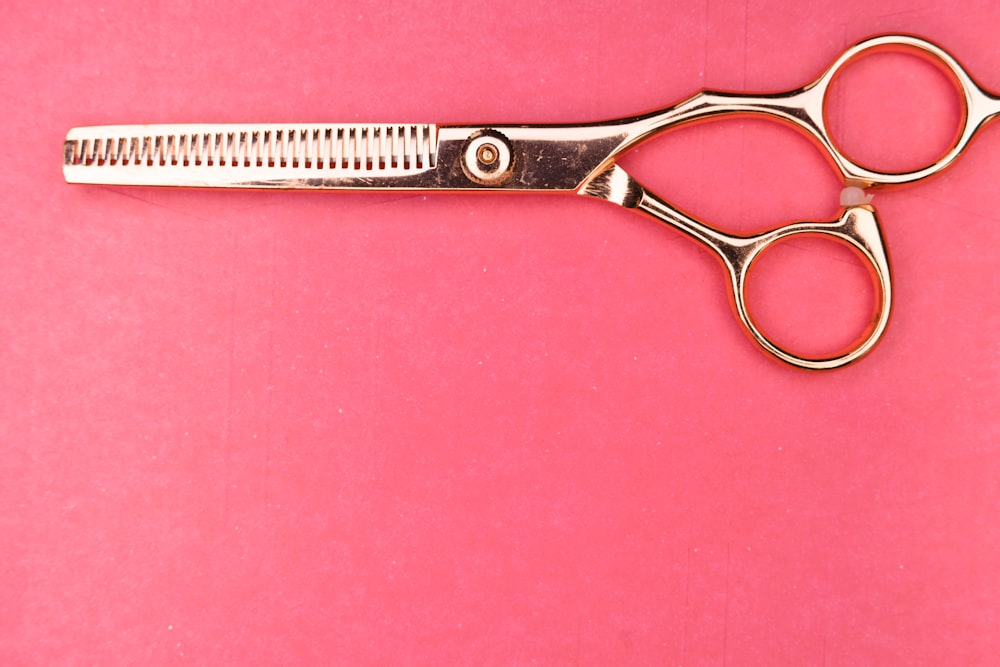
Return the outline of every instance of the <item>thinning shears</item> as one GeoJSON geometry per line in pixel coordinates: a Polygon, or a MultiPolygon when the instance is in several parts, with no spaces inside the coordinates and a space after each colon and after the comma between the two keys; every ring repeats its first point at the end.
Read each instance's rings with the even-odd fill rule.
{"type": "Polygon", "coordinates": [[[646,114],[596,123],[527,125],[329,124],[243,124],[82,126],[69,131],[64,144],[64,174],[67,182],[114,185],[359,190],[552,192],[573,193],[607,201],[644,213],[713,249],[725,268],[735,313],[752,338],[767,354],[805,369],[831,369],[856,361],[874,347],[886,329],[893,300],[888,257],[876,212],[863,195],[864,188],[911,183],[937,173],[953,163],[980,127],[1000,113],[1000,99],[975,83],[953,56],[926,39],[905,35],[881,35],[848,47],[815,81],[789,92],[762,94],[702,91],[669,107],[646,114]],[[830,221],[796,222],[756,235],[730,235],[684,213],[643,187],[615,162],[619,156],[642,141],[677,125],[735,114],[759,115],[790,123],[806,133],[826,153],[848,187],[840,216],[830,221]],[[908,50],[934,62],[954,81],[963,103],[961,121],[950,149],[922,168],[899,172],[872,170],[852,160],[831,140],[823,107],[832,83],[847,64],[866,54],[886,50],[908,50]],[[817,358],[800,355],[773,342],[756,324],[746,304],[747,272],[763,251],[782,240],[799,235],[818,235],[847,244],[868,263],[876,289],[876,307],[869,327],[848,349],[817,358]]]}

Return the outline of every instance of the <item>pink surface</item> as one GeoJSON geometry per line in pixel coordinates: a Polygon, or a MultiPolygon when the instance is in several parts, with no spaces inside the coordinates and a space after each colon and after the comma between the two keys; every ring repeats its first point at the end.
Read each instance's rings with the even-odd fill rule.
{"type": "MultiPolygon", "coordinates": [[[[784,90],[811,80],[848,44],[876,32],[905,31],[930,36],[956,54],[985,86],[1000,89],[999,10],[994,3],[949,3],[920,10],[901,2],[607,3],[281,3],[225,8],[207,3],[74,2],[16,3],[0,28],[4,216],[0,248],[0,662],[7,664],[338,664],[989,665],[1000,655],[1000,447],[997,271],[1000,135],[988,128],[955,168],[934,180],[876,195],[895,269],[897,306],[888,335],[871,356],[844,371],[809,375],[768,360],[741,334],[727,305],[721,271],[707,251],[637,215],[574,197],[434,196],[156,190],[66,185],[60,167],[62,137],[74,125],[153,122],[569,122],[632,114],[673,102],[701,88],[784,90]]],[[[732,120],[682,129],[642,147],[624,161],[652,190],[707,220],[734,231],[834,216],[840,182],[818,151],[796,131],[763,121],[732,120]]],[[[887,57],[891,71],[860,63],[831,107],[845,146],[873,161],[928,156],[958,118],[935,72],[887,57]]],[[[759,313],[789,342],[835,344],[859,325],[872,297],[863,271],[827,245],[785,247],[760,276],[759,313]],[[786,297],[805,300],[800,310],[782,309],[786,297]]]]}

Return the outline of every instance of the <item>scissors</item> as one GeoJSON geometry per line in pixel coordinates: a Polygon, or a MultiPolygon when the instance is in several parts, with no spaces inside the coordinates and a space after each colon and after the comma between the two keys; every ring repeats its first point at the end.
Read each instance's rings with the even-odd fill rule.
{"type": "Polygon", "coordinates": [[[872,37],[847,48],[816,80],[792,91],[766,94],[702,91],[669,107],[641,115],[595,123],[526,125],[494,124],[454,125],[406,124],[243,124],[82,126],[69,131],[64,144],[64,174],[67,182],[112,185],[358,190],[544,192],[575,193],[641,212],[703,244],[717,254],[727,274],[730,299],[739,322],[763,351],[791,365],[812,370],[839,368],[864,356],[876,345],[887,327],[892,303],[891,273],[877,214],[862,189],[911,183],[936,174],[954,162],[979,129],[1000,112],[1000,99],[977,85],[952,55],[933,43],[915,36],[890,34],[872,37]],[[763,116],[789,123],[810,136],[844,178],[841,214],[834,220],[796,222],[754,235],[730,235],[686,214],[638,183],[616,161],[625,151],[671,127],[735,114],[763,116]],[[959,126],[949,150],[928,165],[905,171],[881,171],[860,165],[842,152],[830,137],[823,107],[832,83],[847,64],[863,56],[887,50],[912,52],[933,62],[952,78],[963,102],[959,126]],[[847,349],[820,356],[802,356],[772,341],[753,319],[746,303],[747,275],[755,260],[776,243],[799,235],[819,236],[848,245],[866,262],[873,276],[877,301],[870,325],[847,349]]]}

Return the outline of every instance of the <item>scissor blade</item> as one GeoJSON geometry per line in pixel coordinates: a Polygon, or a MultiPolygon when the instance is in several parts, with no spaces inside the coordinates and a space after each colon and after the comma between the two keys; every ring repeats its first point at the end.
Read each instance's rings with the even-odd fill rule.
{"type": "Polygon", "coordinates": [[[132,125],[78,127],[69,132],[63,145],[64,178],[71,183],[150,186],[303,189],[454,190],[576,191],[628,139],[628,128],[619,122],[578,125],[476,125],[387,124],[383,125],[262,124],[132,125]],[[476,171],[479,148],[492,158],[499,177],[491,179],[476,171]]]}
{"type": "Polygon", "coordinates": [[[339,188],[420,187],[437,164],[438,132],[436,125],[424,124],[365,125],[259,124],[194,124],[190,125],[130,125],[79,127],[69,131],[64,144],[64,174],[67,182],[95,184],[206,187],[247,187],[292,189],[339,188]]]}

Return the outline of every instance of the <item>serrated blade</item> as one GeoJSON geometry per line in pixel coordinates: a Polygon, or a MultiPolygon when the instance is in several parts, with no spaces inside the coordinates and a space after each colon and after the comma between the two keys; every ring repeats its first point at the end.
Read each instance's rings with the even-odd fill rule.
{"type": "Polygon", "coordinates": [[[308,188],[403,187],[419,186],[438,163],[438,128],[430,124],[196,124],[183,125],[130,125],[82,127],[71,129],[64,143],[63,169],[67,182],[93,184],[204,187],[308,188]]]}
{"type": "Polygon", "coordinates": [[[235,188],[436,191],[522,191],[575,192],[631,138],[634,124],[627,119],[608,123],[523,125],[343,124],[201,124],[81,126],[68,131],[63,148],[63,168],[66,182],[105,185],[235,188]],[[480,172],[478,148],[495,159],[488,166],[498,170],[496,179],[480,172]]]}

